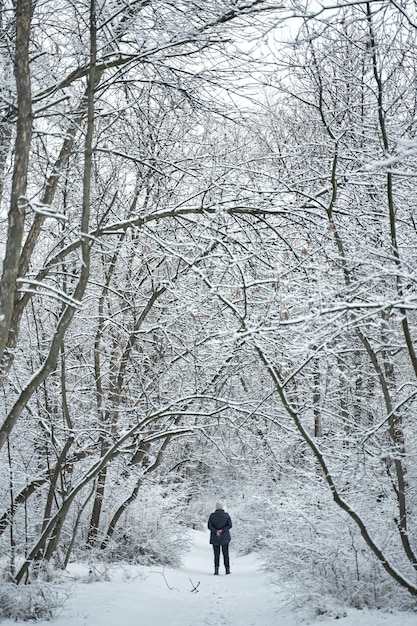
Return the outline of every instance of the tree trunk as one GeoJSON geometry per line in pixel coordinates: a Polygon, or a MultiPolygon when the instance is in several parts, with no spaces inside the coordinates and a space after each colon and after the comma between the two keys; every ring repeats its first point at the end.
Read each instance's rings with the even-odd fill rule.
{"type": "Polygon", "coordinates": [[[29,46],[32,11],[32,0],[16,0],[16,40],[14,70],[16,82],[18,111],[16,136],[14,152],[15,157],[13,174],[5,256],[3,266],[3,272],[0,284],[0,363],[2,360],[7,341],[17,286],[17,282],[24,225],[27,206],[27,180],[32,133],[32,121],[31,88],[29,58],[29,46]]]}

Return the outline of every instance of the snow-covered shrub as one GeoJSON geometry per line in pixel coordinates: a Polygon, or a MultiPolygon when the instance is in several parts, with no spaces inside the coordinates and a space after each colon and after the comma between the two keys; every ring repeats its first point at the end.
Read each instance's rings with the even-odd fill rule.
{"type": "Polygon", "coordinates": [[[104,550],[95,550],[90,557],[111,562],[122,561],[145,565],[161,565],[175,567],[179,566],[181,562],[181,556],[187,548],[187,539],[183,519],[184,506],[182,501],[185,494],[176,494],[175,490],[160,484],[149,483],[143,486],[136,502],[131,505],[120,522],[115,533],[107,544],[104,550]]]}
{"type": "Polygon", "coordinates": [[[317,615],[334,614],[333,607],[337,605],[337,613],[342,606],[378,608],[409,607],[411,598],[408,593],[395,585],[365,544],[353,522],[335,505],[324,486],[315,488],[310,484],[288,490],[283,489],[278,495],[271,494],[264,506],[266,529],[261,541],[261,553],[267,568],[280,585],[287,589],[289,596],[296,598],[298,607],[308,606],[317,615]]]}
{"type": "Polygon", "coordinates": [[[27,621],[50,620],[55,616],[58,609],[62,607],[65,599],[63,591],[55,586],[48,585],[45,582],[18,586],[13,583],[2,582],[0,588],[0,619],[11,619],[15,621],[27,621]]]}
{"type": "Polygon", "coordinates": [[[133,526],[122,534],[116,534],[108,544],[105,550],[96,553],[98,558],[113,562],[124,561],[130,563],[146,565],[161,565],[175,567],[179,566],[181,562],[181,554],[186,546],[182,540],[179,532],[173,535],[171,526],[162,520],[155,526],[152,520],[142,520],[140,527],[133,526]]]}

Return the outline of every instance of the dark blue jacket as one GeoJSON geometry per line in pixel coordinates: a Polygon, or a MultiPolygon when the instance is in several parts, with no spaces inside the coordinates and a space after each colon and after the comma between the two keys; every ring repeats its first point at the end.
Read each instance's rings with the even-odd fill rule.
{"type": "Polygon", "coordinates": [[[231,539],[230,532],[229,532],[232,527],[232,522],[229,514],[222,509],[218,509],[210,515],[208,522],[208,528],[211,532],[210,537],[210,544],[217,545],[221,545],[228,544],[231,539]],[[219,529],[223,532],[218,537],[216,533],[219,529]]]}

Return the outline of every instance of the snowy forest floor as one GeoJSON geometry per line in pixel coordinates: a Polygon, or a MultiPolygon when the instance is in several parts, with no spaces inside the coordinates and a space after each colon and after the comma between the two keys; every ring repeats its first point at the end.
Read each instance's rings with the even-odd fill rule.
{"type": "MultiPolygon", "coordinates": [[[[97,565],[97,572],[104,572],[103,582],[79,582],[80,576],[86,581],[91,574],[82,566],[72,566],[69,570],[68,596],[66,602],[53,622],[54,626],[113,626],[118,623],[127,626],[138,626],[145,624],[160,626],[291,626],[316,622],[322,624],[334,623],[343,626],[416,626],[416,614],[408,613],[389,614],[365,610],[341,609],[338,615],[316,617],[308,609],[294,611],[287,599],[289,595],[272,582],[256,555],[236,556],[231,552],[231,576],[225,576],[223,566],[219,577],[213,576],[212,552],[207,533],[194,530],[191,534],[191,548],[179,569],[137,566],[107,567],[102,564],[97,565]]],[[[1,623],[8,626],[26,623],[6,620],[1,623]]],[[[51,622],[39,621],[38,626],[51,625],[51,622]]]]}

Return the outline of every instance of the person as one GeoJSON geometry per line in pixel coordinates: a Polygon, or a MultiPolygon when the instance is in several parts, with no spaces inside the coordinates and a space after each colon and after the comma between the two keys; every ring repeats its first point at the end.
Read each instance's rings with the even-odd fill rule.
{"type": "Polygon", "coordinates": [[[225,511],[223,502],[220,501],[216,503],[216,511],[210,514],[208,522],[208,528],[210,531],[210,544],[213,545],[214,557],[214,575],[219,575],[220,550],[222,550],[223,558],[226,574],[230,574],[229,545],[231,540],[230,531],[232,527],[232,521],[230,515],[225,511]]]}

